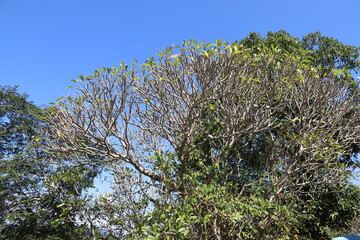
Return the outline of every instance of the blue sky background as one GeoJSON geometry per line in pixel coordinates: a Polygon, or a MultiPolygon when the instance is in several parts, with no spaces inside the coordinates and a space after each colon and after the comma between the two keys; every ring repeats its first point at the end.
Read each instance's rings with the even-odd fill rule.
{"type": "Polygon", "coordinates": [[[174,44],[181,44],[183,40],[194,38],[201,41],[213,42],[217,39],[232,41],[242,39],[252,31],[258,32],[264,35],[269,31],[287,30],[293,36],[301,37],[311,32],[321,31],[323,35],[334,37],[347,44],[360,46],[360,0],[297,0],[255,0],[249,1],[237,0],[185,0],[181,1],[161,0],[147,1],[97,0],[0,0],[0,85],[20,85],[20,92],[27,92],[34,103],[38,105],[47,104],[68,93],[65,87],[71,85],[70,79],[76,79],[79,74],[91,74],[96,68],[117,66],[123,61],[131,63],[135,57],[141,62],[168,46],[174,44]]]}
{"type": "Polygon", "coordinates": [[[220,38],[226,41],[240,40],[253,30],[264,35],[269,31],[285,30],[294,36],[301,37],[311,32],[320,31],[325,35],[334,37],[347,44],[360,46],[360,0],[336,0],[254,0],[250,1],[236,0],[208,1],[198,0],[185,0],[181,1],[161,0],[148,1],[96,0],[0,0],[0,85],[20,85],[20,92],[28,92],[30,99],[39,105],[55,101],[59,97],[67,94],[65,87],[71,85],[70,79],[76,79],[79,74],[91,74],[96,68],[118,66],[121,61],[130,62],[136,57],[140,62],[156,54],[160,50],[172,44],[179,44],[191,38],[213,42],[220,38]]]}

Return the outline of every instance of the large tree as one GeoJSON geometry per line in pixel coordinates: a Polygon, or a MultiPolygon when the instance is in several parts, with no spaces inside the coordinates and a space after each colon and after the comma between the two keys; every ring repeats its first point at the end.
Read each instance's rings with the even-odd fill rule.
{"type": "Polygon", "coordinates": [[[103,213],[99,215],[97,225],[102,226],[107,234],[115,238],[182,239],[281,239],[299,238],[306,233],[308,237],[325,237],[323,228],[314,229],[315,233],[304,231],[305,223],[315,223],[322,227],[334,227],[333,222],[321,221],[328,218],[344,220],[339,212],[323,218],[305,218],[306,214],[318,214],[319,207],[308,205],[323,204],[322,198],[329,196],[339,196],[346,202],[340,206],[351,218],[357,214],[356,203],[359,193],[351,190],[352,198],[347,200],[343,193],[350,189],[348,179],[351,173],[347,168],[357,160],[351,156],[358,151],[360,137],[358,91],[349,72],[359,68],[357,48],[349,47],[349,53],[339,60],[336,51],[329,58],[321,57],[322,44],[329,40],[316,33],[299,41],[282,31],[264,39],[254,33],[240,42],[228,43],[218,41],[214,44],[199,43],[193,40],[168,48],[143,64],[97,70],[93,75],[79,77],[76,95],[61,99],[49,112],[49,124],[47,130],[53,138],[48,138],[47,147],[57,159],[58,154],[73,155],[71,164],[97,164],[112,172],[115,176],[114,193],[101,198],[96,202],[103,213]],[[102,158],[98,160],[82,158],[83,154],[102,158]]]}

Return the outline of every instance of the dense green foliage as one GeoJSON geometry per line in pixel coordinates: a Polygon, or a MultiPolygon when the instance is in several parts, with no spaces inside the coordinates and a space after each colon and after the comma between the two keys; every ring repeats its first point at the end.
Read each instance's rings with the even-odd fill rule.
{"type": "Polygon", "coordinates": [[[0,163],[0,239],[85,239],[87,227],[76,223],[84,198],[82,194],[82,190],[92,185],[95,172],[88,167],[69,168],[64,165],[60,166],[50,161],[40,146],[43,140],[39,133],[41,128],[45,125],[44,121],[39,119],[42,110],[27,100],[27,96],[18,93],[16,87],[0,87],[0,124],[1,128],[0,163]]]}

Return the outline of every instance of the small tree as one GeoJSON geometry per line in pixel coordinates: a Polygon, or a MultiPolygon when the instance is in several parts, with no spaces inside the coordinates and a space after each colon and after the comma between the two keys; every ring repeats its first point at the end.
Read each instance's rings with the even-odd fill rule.
{"type": "MultiPolygon", "coordinates": [[[[288,52],[276,45],[262,45],[255,50],[244,43],[225,43],[218,41],[214,44],[199,43],[193,40],[182,45],[168,48],[143,64],[129,67],[123,64],[118,68],[104,68],[87,77],[81,76],[78,83],[76,95],[61,99],[49,114],[49,131],[51,136],[57,136],[47,141],[47,148],[54,153],[64,153],[73,155],[73,164],[98,164],[112,172],[116,179],[111,204],[104,199],[101,207],[112,209],[106,212],[112,223],[106,227],[109,235],[116,237],[164,239],[291,239],[299,233],[301,213],[311,211],[298,206],[322,192],[324,185],[335,184],[342,186],[348,184],[349,172],[341,159],[352,154],[352,147],[359,144],[359,104],[353,82],[349,82],[348,73],[345,69],[330,69],[326,71],[312,64],[311,53],[303,48],[288,52]],[[101,157],[101,162],[82,158],[83,154],[101,157]]],[[[342,188],[333,188],[333,193],[338,193],[342,188]]]]}

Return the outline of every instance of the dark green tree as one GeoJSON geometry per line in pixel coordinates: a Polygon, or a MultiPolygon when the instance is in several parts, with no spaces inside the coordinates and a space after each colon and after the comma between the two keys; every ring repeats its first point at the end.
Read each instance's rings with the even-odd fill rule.
{"type": "Polygon", "coordinates": [[[27,100],[27,95],[18,93],[16,87],[0,87],[0,94],[0,223],[0,239],[85,239],[89,238],[90,229],[80,220],[83,209],[84,199],[83,190],[91,186],[97,173],[94,168],[83,166],[71,168],[52,162],[40,147],[44,140],[40,133],[45,124],[40,118],[42,110],[27,100]]]}

